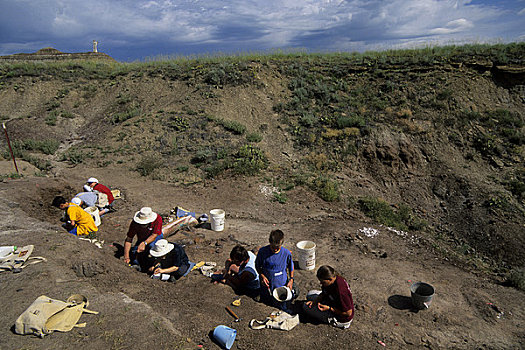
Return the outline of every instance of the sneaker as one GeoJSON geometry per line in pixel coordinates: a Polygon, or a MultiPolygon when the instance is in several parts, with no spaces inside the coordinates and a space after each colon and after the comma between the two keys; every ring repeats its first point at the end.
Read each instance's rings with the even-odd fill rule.
{"type": "Polygon", "coordinates": [[[133,264],[132,266],[131,264],[131,268],[135,269],[136,271],[141,272],[142,270],[140,266],[140,265],[133,264]]]}

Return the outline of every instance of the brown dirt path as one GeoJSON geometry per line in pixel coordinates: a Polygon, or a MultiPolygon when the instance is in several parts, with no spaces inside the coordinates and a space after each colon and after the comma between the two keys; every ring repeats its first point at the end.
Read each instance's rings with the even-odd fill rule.
{"type": "MultiPolygon", "coordinates": [[[[384,228],[361,221],[359,217],[337,204],[327,204],[300,188],[290,191],[288,202],[284,205],[268,200],[256,179],[217,180],[211,183],[183,188],[159,182],[145,181],[137,175],[118,169],[63,169],[63,178],[27,178],[0,183],[0,211],[4,214],[0,226],[0,244],[35,244],[35,255],[45,256],[49,261],[29,267],[19,274],[0,273],[0,308],[4,311],[0,319],[0,344],[7,349],[65,349],[78,346],[87,349],[114,349],[162,348],[219,348],[208,335],[219,323],[234,327],[239,331],[233,349],[253,349],[264,344],[267,349],[383,348],[377,341],[383,341],[389,349],[417,349],[425,347],[433,349],[521,349],[525,341],[525,304],[522,292],[506,287],[495,277],[467,271],[433,254],[417,234],[399,235],[384,228]],[[247,323],[253,318],[262,319],[271,312],[272,308],[243,297],[241,307],[234,309],[243,320],[236,324],[224,309],[236,296],[229,287],[210,284],[207,278],[196,272],[174,285],[151,280],[125,266],[115,255],[124,238],[127,226],[134,212],[144,205],[149,205],[160,214],[177,205],[202,213],[219,206],[226,211],[226,229],[221,233],[201,228],[171,237],[185,243],[189,259],[212,261],[222,264],[235,244],[242,243],[251,248],[266,244],[269,231],[277,226],[286,233],[286,246],[295,254],[295,243],[306,238],[317,243],[317,266],[330,263],[350,282],[356,305],[356,317],[350,329],[343,331],[324,325],[302,323],[292,331],[250,330],[247,323]],[[48,207],[51,198],[58,193],[71,194],[79,190],[86,178],[95,175],[105,184],[122,190],[124,198],[117,202],[118,212],[104,217],[99,236],[106,242],[102,249],[68,235],[59,226],[60,211],[48,207]],[[64,300],[72,293],[83,293],[90,299],[90,309],[100,311],[99,315],[86,315],[81,318],[88,326],[66,333],[57,333],[41,339],[13,334],[10,329],[16,318],[41,294],[64,300]],[[411,281],[430,282],[437,290],[431,309],[415,313],[406,307],[411,281]],[[364,227],[374,227],[380,234],[369,238],[358,230],[364,227]],[[488,302],[504,313],[500,315],[488,302]]],[[[318,287],[314,272],[298,270],[296,275],[303,299],[307,290],[318,287]]]]}

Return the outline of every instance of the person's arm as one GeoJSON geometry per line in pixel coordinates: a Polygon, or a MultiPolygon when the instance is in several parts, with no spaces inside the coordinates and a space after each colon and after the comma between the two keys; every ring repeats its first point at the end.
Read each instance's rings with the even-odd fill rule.
{"type": "Polygon", "coordinates": [[[127,264],[129,264],[130,260],[130,256],[129,255],[131,248],[132,242],[132,238],[128,237],[126,237],[126,239],[124,243],[124,262],[127,264]]]}
{"type": "Polygon", "coordinates": [[[312,307],[312,305],[319,305],[323,300],[323,293],[319,293],[313,301],[307,301],[306,304],[307,306],[312,307]]]}
{"type": "Polygon", "coordinates": [[[146,248],[148,244],[152,243],[156,239],[158,235],[156,234],[151,234],[147,239],[139,244],[137,250],[138,253],[143,252],[146,248]]]}
{"type": "Polygon", "coordinates": [[[262,266],[263,264],[263,259],[261,249],[260,249],[257,255],[255,262],[256,269],[259,275],[260,282],[261,282],[263,286],[269,288],[269,282],[268,277],[264,275],[262,266]]]}
{"type": "Polygon", "coordinates": [[[290,290],[293,288],[294,274],[294,270],[293,259],[291,254],[290,252],[287,263],[287,268],[289,276],[289,280],[288,281],[287,286],[290,290]]]}
{"type": "Polygon", "coordinates": [[[160,273],[164,273],[169,274],[174,272],[178,270],[180,268],[176,266],[173,266],[165,269],[163,269],[159,267],[154,270],[154,272],[155,274],[160,273]]]}
{"type": "Polygon", "coordinates": [[[351,317],[352,315],[352,309],[350,309],[346,311],[341,310],[337,308],[328,306],[330,312],[331,310],[335,315],[340,316],[347,317],[351,317]]]}
{"type": "Polygon", "coordinates": [[[238,288],[242,286],[247,284],[255,278],[255,277],[252,273],[248,271],[244,271],[241,275],[229,275],[229,274],[225,276],[226,281],[226,285],[227,284],[234,288],[238,288]]]}

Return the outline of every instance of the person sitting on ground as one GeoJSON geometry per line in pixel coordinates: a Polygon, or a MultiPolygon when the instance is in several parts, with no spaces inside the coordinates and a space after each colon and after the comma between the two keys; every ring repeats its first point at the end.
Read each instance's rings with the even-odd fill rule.
{"type": "Polygon", "coordinates": [[[149,251],[157,241],[163,238],[162,227],[162,218],[149,207],[144,207],[135,213],[133,220],[130,224],[124,244],[124,263],[132,265],[138,270],[140,270],[146,266],[147,258],[149,251]],[[134,236],[138,236],[133,249],[132,244],[134,236]]]}
{"type": "Polygon", "coordinates": [[[87,184],[84,188],[89,191],[98,191],[98,200],[97,205],[100,210],[100,215],[104,215],[105,213],[110,212],[115,210],[112,205],[113,201],[114,201],[114,197],[111,191],[108,187],[103,185],[99,183],[98,179],[94,178],[95,177],[91,177],[87,180],[87,184]]]}
{"type": "MultiPolygon", "coordinates": [[[[261,248],[258,253],[255,261],[255,265],[259,276],[261,287],[260,291],[261,295],[261,300],[268,303],[275,304],[272,294],[274,289],[283,286],[287,286],[292,292],[292,298],[295,299],[298,295],[298,291],[294,282],[294,265],[291,252],[282,246],[284,239],[284,233],[280,230],[274,230],[270,232],[269,241],[269,245],[261,248]]],[[[275,305],[282,308],[284,304],[275,305]]]]}
{"type": "Polygon", "coordinates": [[[183,247],[175,243],[171,243],[164,239],[159,239],[150,250],[148,258],[148,271],[152,274],[152,278],[160,279],[164,281],[175,282],[182,277],[187,275],[196,264],[190,262],[183,247]]]}
{"type": "Polygon", "coordinates": [[[232,287],[237,294],[244,294],[255,298],[259,293],[260,284],[259,279],[259,275],[255,267],[256,256],[253,252],[246,250],[242,245],[237,245],[230,251],[230,257],[225,264],[225,268],[221,274],[215,274],[211,276],[214,281],[224,283],[232,287]]]}
{"type": "Polygon", "coordinates": [[[77,204],[84,208],[88,207],[92,207],[96,206],[98,198],[98,196],[96,192],[79,192],[81,193],[77,193],[73,199],[77,198],[80,202],[81,203],[77,204]]]}
{"type": "Polygon", "coordinates": [[[71,202],[67,202],[63,196],[57,196],[53,199],[52,206],[65,210],[66,222],[63,226],[71,234],[79,236],[86,235],[97,232],[98,229],[91,215],[83,210],[80,206],[71,202]]]}
{"type": "Polygon", "coordinates": [[[316,273],[322,287],[322,291],[316,290],[310,291],[307,296],[307,302],[303,304],[303,308],[306,314],[322,322],[330,324],[335,327],[346,329],[351,325],[354,315],[354,304],[351,290],[346,280],[336,273],[335,269],[327,265],[322,265],[316,273]]]}

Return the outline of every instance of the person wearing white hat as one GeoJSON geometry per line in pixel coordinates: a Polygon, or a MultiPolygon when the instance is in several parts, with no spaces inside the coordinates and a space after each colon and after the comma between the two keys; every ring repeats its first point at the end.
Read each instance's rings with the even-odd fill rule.
{"type": "Polygon", "coordinates": [[[174,282],[180,278],[187,275],[195,264],[190,262],[185,252],[183,247],[175,243],[171,243],[164,239],[159,239],[154,245],[149,252],[148,260],[149,272],[152,273],[152,278],[174,282]]]}
{"type": "Polygon", "coordinates": [[[100,216],[108,212],[113,210],[112,204],[114,200],[114,197],[111,191],[108,187],[103,185],[99,183],[98,178],[91,177],[86,181],[86,185],[83,187],[88,191],[93,191],[98,192],[98,201],[97,206],[99,206],[100,212],[100,216]]]}
{"type": "Polygon", "coordinates": [[[134,265],[139,270],[138,266],[144,268],[147,261],[147,255],[149,251],[157,241],[163,238],[162,227],[162,218],[149,207],[144,207],[135,213],[135,214],[128,230],[124,245],[124,263],[134,265]],[[133,248],[132,247],[132,243],[135,236],[137,236],[137,239],[133,248]]]}

